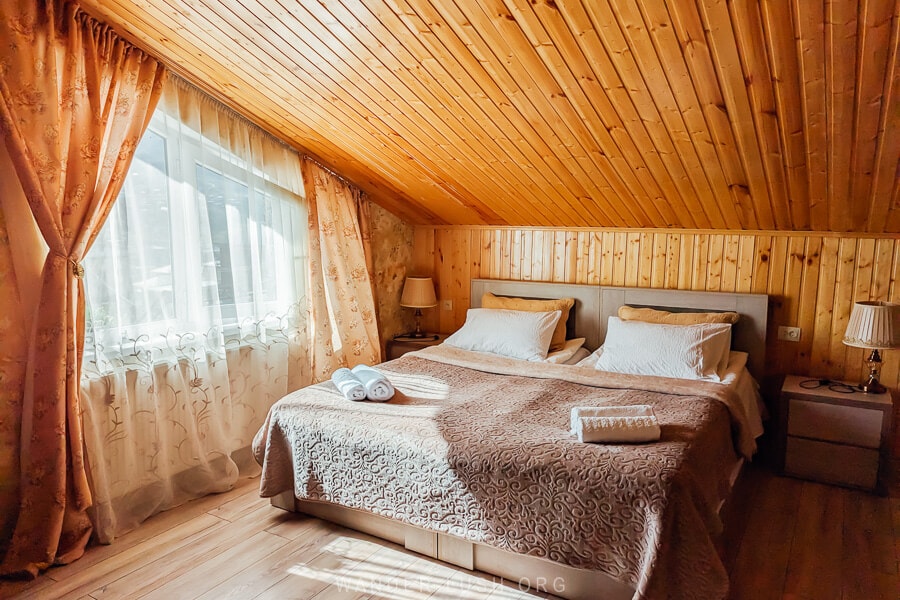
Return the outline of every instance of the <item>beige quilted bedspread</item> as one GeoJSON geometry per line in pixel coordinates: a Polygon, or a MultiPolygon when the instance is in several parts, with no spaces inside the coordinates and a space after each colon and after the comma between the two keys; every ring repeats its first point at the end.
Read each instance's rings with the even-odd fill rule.
{"type": "Polygon", "coordinates": [[[398,391],[390,403],[351,402],[343,398],[329,381],[292,393],[274,405],[254,442],[254,454],[262,466],[261,495],[268,498],[290,489],[299,498],[331,502],[518,553],[536,556],[579,568],[599,570],[638,589],[635,598],[723,598],[728,579],[712,542],[720,527],[715,509],[727,486],[729,468],[738,452],[752,452],[753,439],[745,440],[743,418],[725,385],[607,374],[588,369],[514,361],[438,346],[380,365],[398,391]],[[661,441],[647,444],[581,444],[567,431],[572,406],[652,404],[661,426],[661,441]]]}

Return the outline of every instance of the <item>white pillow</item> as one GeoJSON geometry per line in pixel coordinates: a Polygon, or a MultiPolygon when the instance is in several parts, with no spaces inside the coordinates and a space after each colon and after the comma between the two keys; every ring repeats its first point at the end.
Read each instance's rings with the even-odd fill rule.
{"type": "Polygon", "coordinates": [[[545,360],[553,333],[562,311],[536,312],[496,309],[474,308],[467,311],[466,321],[462,328],[448,337],[443,343],[467,350],[488,352],[514,358],[534,361],[545,360]]]}
{"type": "Polygon", "coordinates": [[[616,317],[610,317],[603,349],[596,362],[595,369],[606,371],[686,379],[720,381],[719,368],[722,363],[727,364],[731,335],[731,324],[705,323],[693,325],[671,325],[622,320],[616,317]]]}
{"type": "Polygon", "coordinates": [[[582,347],[585,341],[585,338],[573,338],[566,341],[562,349],[554,352],[549,352],[544,362],[555,364],[568,364],[570,361],[582,347]]]}

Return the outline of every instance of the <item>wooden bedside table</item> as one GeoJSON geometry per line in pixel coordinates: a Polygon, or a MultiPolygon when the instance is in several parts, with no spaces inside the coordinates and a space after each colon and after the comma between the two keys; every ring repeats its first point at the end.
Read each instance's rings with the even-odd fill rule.
{"type": "Polygon", "coordinates": [[[780,420],[783,443],[783,474],[840,485],[885,493],[884,480],[887,448],[886,443],[890,430],[892,410],[892,394],[890,390],[884,394],[867,394],[862,392],[844,393],[830,390],[827,384],[813,389],[801,387],[800,382],[817,380],[809,377],[787,376],[781,390],[780,420]]]}
{"type": "Polygon", "coordinates": [[[387,360],[392,360],[398,358],[404,354],[411,351],[420,350],[426,347],[433,346],[441,343],[448,336],[445,334],[434,334],[432,336],[420,339],[408,338],[395,338],[389,339],[386,343],[386,356],[387,360]]]}

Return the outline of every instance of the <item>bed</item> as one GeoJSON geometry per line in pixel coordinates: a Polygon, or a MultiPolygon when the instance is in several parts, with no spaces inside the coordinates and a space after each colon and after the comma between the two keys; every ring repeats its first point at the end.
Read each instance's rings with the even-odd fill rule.
{"type": "Polygon", "coordinates": [[[608,319],[623,305],[682,311],[736,311],[742,315],[731,336],[734,354],[723,383],[604,373],[585,366],[545,365],[437,346],[380,365],[398,391],[393,401],[385,404],[348,402],[328,381],[293,393],[274,405],[253,446],[263,470],[260,492],[276,506],[317,516],[401,544],[412,550],[469,569],[476,569],[565,598],[717,598],[727,594],[727,576],[715,546],[722,529],[720,513],[744,460],[752,454],[755,428],[746,424],[747,396],[736,393],[751,381],[744,368],[761,375],[768,299],[763,295],[688,292],[482,280],[472,280],[473,308],[486,293],[527,298],[576,298],[567,333],[584,337],[592,351],[604,337],[608,319]],[[650,404],[656,412],[664,435],[653,444],[579,444],[567,430],[572,405],[611,405],[650,404]]]}

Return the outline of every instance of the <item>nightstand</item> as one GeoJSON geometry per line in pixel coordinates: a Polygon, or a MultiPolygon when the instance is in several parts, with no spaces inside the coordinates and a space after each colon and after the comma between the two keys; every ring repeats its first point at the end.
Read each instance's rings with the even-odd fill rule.
{"type": "Polygon", "coordinates": [[[886,443],[890,430],[892,411],[892,394],[890,390],[884,394],[868,394],[861,392],[843,393],[829,389],[828,385],[810,389],[800,386],[801,382],[816,382],[815,378],[787,376],[781,390],[780,416],[783,441],[783,474],[872,491],[884,492],[884,475],[887,449],[886,443]]]}
{"type": "Polygon", "coordinates": [[[410,338],[395,338],[389,339],[386,343],[386,354],[387,360],[397,359],[404,354],[413,351],[440,344],[448,336],[445,334],[434,334],[428,337],[420,339],[410,338]]]}

